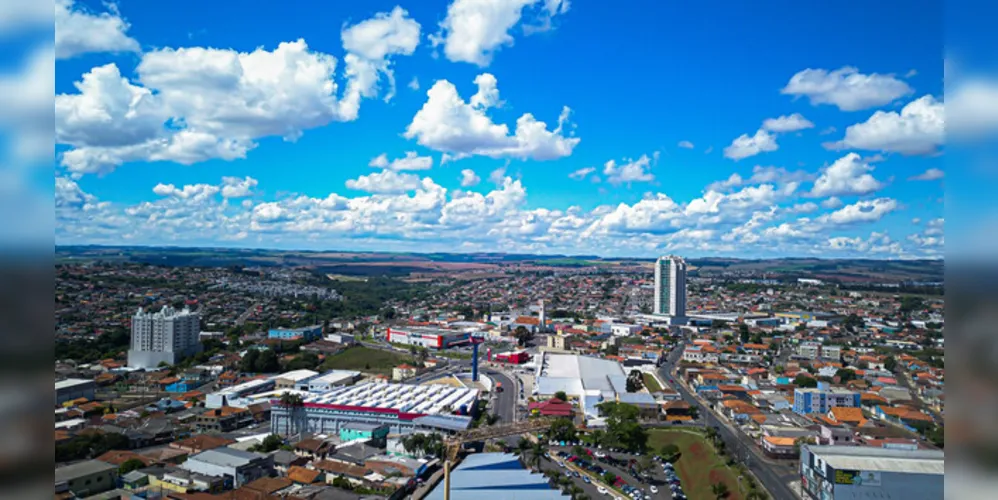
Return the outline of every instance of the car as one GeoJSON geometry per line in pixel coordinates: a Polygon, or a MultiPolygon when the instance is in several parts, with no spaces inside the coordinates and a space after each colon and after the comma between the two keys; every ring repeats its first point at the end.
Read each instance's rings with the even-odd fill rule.
{"type": "Polygon", "coordinates": [[[564,463],[565,462],[560,461],[556,461],[556,462],[560,467],[564,468],[566,467],[564,463]]]}
{"type": "Polygon", "coordinates": [[[604,487],[603,486],[599,486],[597,490],[601,495],[606,495],[608,494],[608,490],[604,487]]]}
{"type": "Polygon", "coordinates": [[[582,478],[584,483],[590,484],[591,482],[591,481],[588,476],[583,476],[582,478]]]}
{"type": "Polygon", "coordinates": [[[658,493],[658,489],[656,486],[652,485],[649,489],[650,489],[651,493],[656,494],[658,493]]]}

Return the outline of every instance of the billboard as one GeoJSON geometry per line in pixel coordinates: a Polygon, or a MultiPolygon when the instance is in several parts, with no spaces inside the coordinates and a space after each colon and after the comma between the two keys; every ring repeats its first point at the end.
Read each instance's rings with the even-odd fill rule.
{"type": "Polygon", "coordinates": [[[881,476],[880,472],[874,471],[842,470],[835,470],[834,483],[839,484],[861,486],[881,486],[881,476]]]}

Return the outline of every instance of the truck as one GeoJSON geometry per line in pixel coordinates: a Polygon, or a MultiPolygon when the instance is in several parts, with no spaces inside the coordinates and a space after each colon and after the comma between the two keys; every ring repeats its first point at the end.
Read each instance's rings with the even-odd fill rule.
{"type": "Polygon", "coordinates": [[[503,391],[502,384],[501,382],[496,382],[495,387],[495,391],[498,393],[503,391]]]}

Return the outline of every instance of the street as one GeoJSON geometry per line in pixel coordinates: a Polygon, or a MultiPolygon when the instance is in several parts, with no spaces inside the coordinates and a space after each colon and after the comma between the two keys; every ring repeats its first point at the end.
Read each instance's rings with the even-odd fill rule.
{"type": "MultiPolygon", "coordinates": [[[[798,497],[788,486],[789,482],[799,478],[796,472],[796,464],[790,461],[785,465],[773,465],[768,458],[764,457],[751,439],[743,433],[733,429],[715,415],[711,409],[702,404],[679,382],[671,384],[688,404],[700,407],[700,414],[706,425],[715,427],[726,445],[731,455],[746,465],[749,469],[775,498],[790,499],[798,497]]],[[[659,368],[661,376],[668,380],[675,377],[674,372],[677,363],[682,355],[683,345],[679,346],[669,353],[665,363],[659,368]]]]}

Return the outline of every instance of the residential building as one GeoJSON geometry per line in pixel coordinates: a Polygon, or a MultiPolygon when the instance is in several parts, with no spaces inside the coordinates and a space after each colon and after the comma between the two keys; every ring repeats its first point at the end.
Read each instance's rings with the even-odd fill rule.
{"type": "Polygon", "coordinates": [[[802,491],[806,498],[817,500],[829,499],[833,500],[863,498],[944,498],[944,455],[942,451],[879,448],[862,446],[841,446],[803,445],[801,451],[799,465],[802,491]]]}
{"type": "Polygon", "coordinates": [[[259,478],[269,476],[273,468],[272,456],[236,450],[228,447],[222,447],[205,451],[189,457],[181,466],[185,470],[214,477],[221,477],[227,480],[228,486],[238,488],[259,478]]]}
{"type": "Polygon", "coordinates": [[[569,337],[564,335],[556,335],[549,335],[547,338],[547,345],[548,349],[563,351],[568,350],[568,341],[569,337]]]}
{"type": "Polygon", "coordinates": [[[402,381],[415,376],[419,370],[417,367],[407,364],[402,364],[393,368],[393,380],[398,381],[402,381]]]}
{"type": "Polygon", "coordinates": [[[233,430],[253,423],[253,418],[251,412],[245,408],[241,408],[225,406],[217,409],[210,409],[203,413],[198,415],[195,423],[198,430],[202,432],[228,432],[233,430]]]}
{"type": "Polygon", "coordinates": [[[662,256],[655,262],[655,284],[653,308],[654,314],[682,318],[686,317],[686,283],[687,263],[683,258],[676,256],[662,256]]]}
{"type": "Polygon", "coordinates": [[[802,415],[815,414],[828,414],[831,408],[838,407],[861,407],[861,397],[860,393],[839,388],[832,388],[825,382],[818,382],[818,387],[812,388],[795,388],[794,394],[793,411],[802,415]]]}
{"type": "Polygon", "coordinates": [[[796,439],[792,437],[770,436],[762,436],[760,440],[761,447],[767,456],[774,458],[790,458],[798,456],[799,452],[795,445],[796,439]]]}
{"type": "Polygon", "coordinates": [[[610,325],[610,333],[615,336],[625,337],[634,335],[640,332],[644,326],[624,323],[615,323],[610,325]]]}
{"type": "Polygon", "coordinates": [[[198,353],[201,349],[200,336],[200,316],[186,308],[180,311],[165,305],[160,311],[154,313],[145,311],[141,307],[132,318],[131,347],[128,352],[128,366],[135,368],[156,368],[161,363],[174,364],[184,358],[198,353]]]}
{"type": "Polygon", "coordinates": [[[277,328],[268,330],[268,338],[291,341],[299,340],[310,341],[317,340],[322,338],[322,325],[312,325],[312,326],[293,328],[277,328]]]}
{"type": "Polygon", "coordinates": [[[57,490],[65,488],[77,497],[82,498],[110,490],[116,487],[117,467],[99,460],[87,460],[55,469],[55,485],[57,490]]]}

